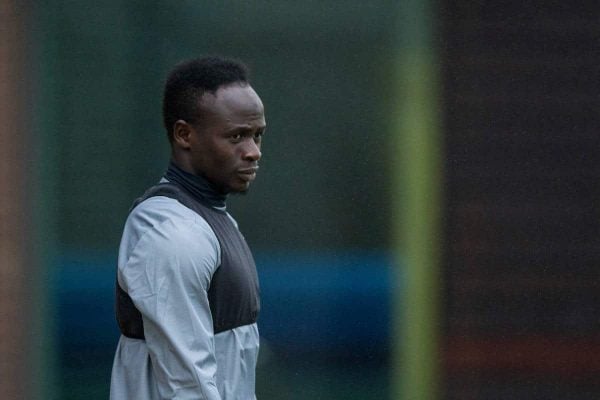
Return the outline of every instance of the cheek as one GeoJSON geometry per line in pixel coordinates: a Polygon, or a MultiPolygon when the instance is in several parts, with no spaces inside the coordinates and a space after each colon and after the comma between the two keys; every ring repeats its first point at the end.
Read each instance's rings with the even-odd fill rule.
{"type": "Polygon", "coordinates": [[[238,147],[230,146],[222,146],[215,149],[211,156],[213,160],[213,164],[216,165],[225,170],[229,170],[235,167],[239,158],[241,153],[238,147]]]}

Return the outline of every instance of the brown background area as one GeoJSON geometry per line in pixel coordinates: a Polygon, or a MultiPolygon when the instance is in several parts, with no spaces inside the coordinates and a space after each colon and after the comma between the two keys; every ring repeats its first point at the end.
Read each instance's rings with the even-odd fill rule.
{"type": "Polygon", "coordinates": [[[0,389],[1,397],[7,399],[22,399],[29,398],[25,378],[27,370],[28,350],[27,336],[28,328],[28,307],[25,289],[27,262],[25,254],[26,232],[26,224],[23,185],[25,168],[23,147],[27,133],[23,119],[23,101],[22,90],[24,90],[23,63],[23,19],[17,10],[16,2],[3,0],[0,4],[0,241],[0,355],[0,389]]]}

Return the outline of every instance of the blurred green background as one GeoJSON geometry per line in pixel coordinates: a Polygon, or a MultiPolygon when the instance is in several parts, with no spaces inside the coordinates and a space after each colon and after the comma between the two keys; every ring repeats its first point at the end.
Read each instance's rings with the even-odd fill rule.
{"type": "Polygon", "coordinates": [[[57,337],[53,361],[59,368],[54,379],[60,399],[106,399],[111,362],[118,335],[112,314],[112,291],[120,233],[132,200],[159,179],[168,161],[168,145],[161,120],[161,98],[165,74],[179,60],[211,53],[242,58],[251,68],[253,85],[265,103],[268,126],[259,178],[247,196],[230,198],[229,206],[258,259],[263,305],[261,329],[263,343],[256,390],[260,399],[352,398],[379,399],[391,396],[390,367],[392,360],[392,267],[389,172],[390,116],[394,92],[398,7],[392,2],[210,2],[122,1],[96,2],[52,1],[36,4],[34,16],[40,90],[38,125],[43,132],[42,157],[44,184],[41,194],[50,256],[46,261],[53,284],[47,288],[54,310],[50,318],[57,337]]]}

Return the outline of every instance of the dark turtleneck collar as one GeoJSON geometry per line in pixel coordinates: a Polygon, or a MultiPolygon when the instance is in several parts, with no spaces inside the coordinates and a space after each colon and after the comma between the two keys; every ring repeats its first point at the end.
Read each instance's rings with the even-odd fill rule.
{"type": "Polygon", "coordinates": [[[227,195],[222,193],[211,183],[204,177],[186,172],[177,166],[171,161],[164,176],[168,181],[177,184],[186,190],[201,202],[215,208],[225,209],[226,205],[225,201],[227,195]]]}

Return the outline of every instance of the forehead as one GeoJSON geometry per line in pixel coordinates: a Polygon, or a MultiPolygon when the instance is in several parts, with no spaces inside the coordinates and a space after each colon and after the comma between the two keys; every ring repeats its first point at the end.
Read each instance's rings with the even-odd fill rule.
{"type": "Polygon", "coordinates": [[[199,106],[206,122],[225,122],[239,124],[253,122],[264,126],[264,108],[262,102],[259,97],[250,85],[234,84],[221,87],[214,93],[205,93],[199,102],[199,106]]]}

